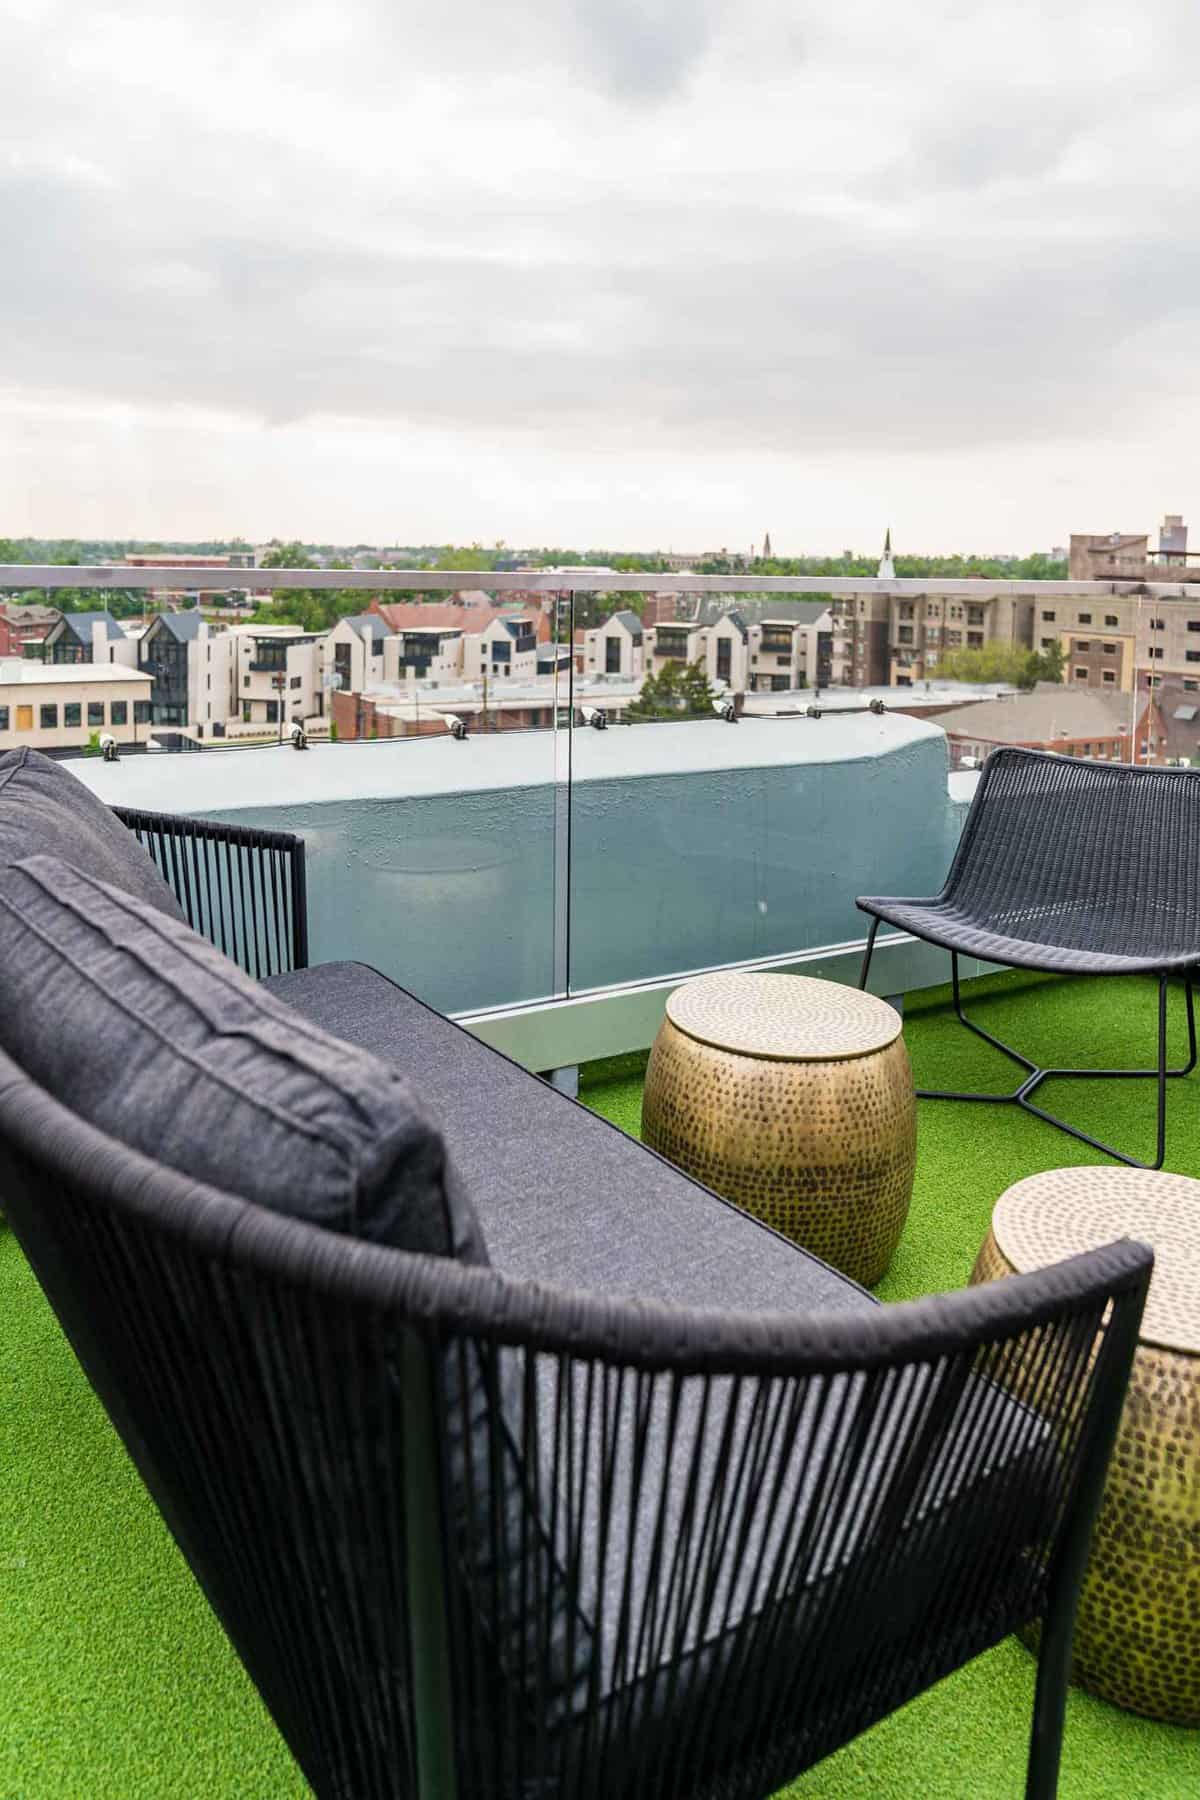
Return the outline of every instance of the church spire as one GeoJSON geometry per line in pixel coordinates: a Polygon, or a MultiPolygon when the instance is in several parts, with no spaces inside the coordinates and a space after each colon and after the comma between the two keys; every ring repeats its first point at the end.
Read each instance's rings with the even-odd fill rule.
{"type": "Polygon", "coordinates": [[[762,551],[762,559],[767,560],[771,559],[772,555],[771,541],[769,531],[765,534],[762,551]]]}
{"type": "Polygon", "coordinates": [[[891,549],[890,526],[886,530],[884,550],[878,567],[877,574],[878,578],[888,580],[895,579],[895,573],[891,549]]]}

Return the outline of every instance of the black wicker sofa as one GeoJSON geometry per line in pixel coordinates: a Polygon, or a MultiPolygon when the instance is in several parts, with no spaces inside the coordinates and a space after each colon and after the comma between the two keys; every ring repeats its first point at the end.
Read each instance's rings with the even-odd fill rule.
{"type": "Polygon", "coordinates": [[[994,1286],[888,1308],[360,964],[304,965],[302,847],[279,835],[102,811],[64,769],[23,756],[0,772],[0,1191],[12,1225],[96,1390],[315,1792],[323,1796],[762,1796],[1018,1626],[1044,1617],[1028,1792],[1054,1793],[1075,1599],[1149,1279],[1151,1252],[1127,1242],[994,1286]],[[225,943],[259,984],[210,947],[225,943]]]}

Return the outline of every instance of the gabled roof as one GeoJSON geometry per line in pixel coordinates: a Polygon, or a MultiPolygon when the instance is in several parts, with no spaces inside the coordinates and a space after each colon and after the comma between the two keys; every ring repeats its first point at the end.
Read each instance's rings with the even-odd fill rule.
{"type": "Polygon", "coordinates": [[[738,631],[743,640],[748,639],[748,629],[745,619],[740,610],[732,609],[723,615],[738,631]]]}
{"type": "Polygon", "coordinates": [[[198,609],[191,609],[186,611],[163,613],[147,627],[147,633],[159,624],[180,642],[193,641],[199,636],[202,619],[198,609]]]}
{"type": "Polygon", "coordinates": [[[622,609],[613,614],[609,622],[619,622],[629,631],[635,643],[641,643],[643,632],[642,621],[638,615],[630,609],[622,609]]]}
{"type": "MultiPolygon", "coordinates": [[[[390,632],[427,627],[451,628],[467,634],[479,634],[496,618],[512,617],[512,609],[498,607],[489,603],[469,606],[436,602],[391,603],[378,601],[372,603],[370,610],[384,619],[390,632]]],[[[522,616],[529,618],[535,637],[540,641],[545,641],[552,635],[549,615],[541,612],[532,617],[527,609],[522,616]]]]}
{"type": "MultiPolygon", "coordinates": [[[[1068,684],[1039,683],[1032,692],[951,709],[937,716],[936,723],[946,731],[993,743],[1052,743],[1057,739],[1110,738],[1128,734],[1131,726],[1131,696],[1114,689],[1098,689],[1068,684]]],[[[1139,717],[1145,706],[1145,696],[1138,697],[1139,717]]]]}
{"type": "Polygon", "coordinates": [[[92,626],[98,622],[104,622],[107,628],[108,639],[123,639],[125,634],[116,619],[106,610],[96,611],[63,613],[61,625],[82,644],[90,648],[92,641],[92,626]]]}
{"type": "Polygon", "coordinates": [[[371,640],[377,646],[388,634],[388,629],[385,621],[379,614],[369,613],[348,617],[344,620],[361,638],[371,640]]]}

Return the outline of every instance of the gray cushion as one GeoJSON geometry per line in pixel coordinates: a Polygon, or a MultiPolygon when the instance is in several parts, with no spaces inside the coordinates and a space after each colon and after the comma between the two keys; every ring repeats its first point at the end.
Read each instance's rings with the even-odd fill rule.
{"type": "Polygon", "coordinates": [[[482,1236],[469,1203],[448,1169],[443,1141],[411,1086],[395,1068],[327,1036],[270,995],[181,922],[56,858],[39,854],[0,872],[0,1041],[38,1083],[88,1121],[153,1158],[230,1193],[321,1226],[401,1248],[486,1262],[482,1236]]]}
{"type": "Polygon", "coordinates": [[[181,921],[184,917],[180,905],[145,849],[105,804],[61,764],[33,750],[23,749],[0,754],[0,868],[39,853],[54,855],[181,921]]]}
{"type": "MultiPolygon", "coordinates": [[[[1000,1390],[973,1383],[924,1446],[930,1476],[914,1497],[908,1495],[906,1452],[937,1399],[940,1374],[910,1375],[911,1403],[887,1409],[874,1424],[860,1378],[838,1382],[824,1407],[813,1394],[783,1448],[753,1462],[724,1446],[758,1442],[752,1389],[725,1379],[691,1378],[680,1385],[671,1434],[660,1390],[651,1420],[638,1419],[635,1384],[621,1393],[622,1416],[605,1446],[587,1401],[587,1370],[574,1371],[575,1405],[565,1414],[558,1373],[547,1357],[536,1368],[536,1421],[525,1422],[520,1383],[501,1370],[511,1438],[528,1445],[525,1482],[549,1497],[563,1456],[562,1430],[574,1438],[573,1466],[593,1470],[574,1556],[559,1540],[557,1562],[575,1564],[581,1663],[598,1636],[602,1693],[620,1710],[613,1729],[653,1731],[664,1707],[687,1707],[699,1687],[719,1689],[745,1620],[777,1608],[779,1626],[754,1641],[771,1649],[772,1680],[782,1658],[800,1682],[834,1572],[852,1562],[877,1569],[890,1595],[879,1636],[899,1643],[935,1602],[948,1542],[956,1553],[951,1579],[965,1579],[994,1525],[1022,1492],[1022,1471],[1049,1453],[1045,1424],[1000,1390]],[[711,1587],[684,1580],[663,1544],[705,1554],[686,1521],[714,1507],[733,1521],[711,1587]],[[657,1588],[657,1627],[650,1637],[623,1634],[618,1604],[628,1569],[638,1595],[657,1588]],[[997,1442],[992,1408],[1012,1417],[1003,1456],[984,1461],[982,1447],[997,1442]],[[769,1590],[768,1570],[790,1567],[785,1591],[769,1590]],[[936,1523],[953,1512],[958,1522],[943,1536],[936,1523]],[[676,1674],[666,1683],[661,1670],[670,1655],[676,1674]]],[[[749,1310],[827,1311],[876,1304],[854,1283],[686,1177],[642,1146],[363,965],[346,963],[290,972],[265,983],[306,1016],[393,1061],[419,1081],[482,1218],[492,1263],[508,1274],[618,1295],[749,1310]]],[[[566,1728],[585,1697],[560,1660],[542,1694],[547,1728],[566,1728]]]]}
{"type": "Polygon", "coordinates": [[[492,1265],[513,1276],[622,1296],[750,1311],[845,1308],[875,1304],[857,1284],[686,1176],[590,1110],[570,1100],[370,968],[358,963],[336,963],[271,977],[263,984],[313,1021],[388,1060],[417,1082],[435,1117],[482,1222],[492,1265]]]}

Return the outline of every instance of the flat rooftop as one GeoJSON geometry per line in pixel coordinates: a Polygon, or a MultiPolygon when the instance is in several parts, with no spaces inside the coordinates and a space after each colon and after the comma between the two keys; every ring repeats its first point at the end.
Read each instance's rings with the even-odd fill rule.
{"type": "MultiPolygon", "coordinates": [[[[554,734],[548,731],[512,731],[469,735],[463,742],[440,736],[312,745],[301,755],[285,744],[170,758],[132,759],[116,764],[72,759],[67,766],[108,803],[179,812],[222,812],[319,803],[492,791],[538,785],[554,780],[554,734]]],[[[575,732],[571,771],[576,782],[863,761],[904,752],[946,737],[935,724],[901,715],[861,713],[817,719],[747,718],[734,725],[715,718],[575,732]]]]}
{"type": "Polygon", "coordinates": [[[13,659],[0,663],[0,687],[29,686],[59,686],[65,684],[100,685],[127,682],[140,682],[150,686],[153,678],[149,673],[123,664],[61,663],[45,663],[33,660],[13,659]]]}

